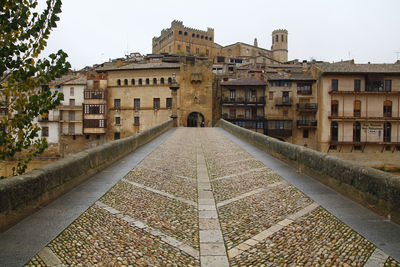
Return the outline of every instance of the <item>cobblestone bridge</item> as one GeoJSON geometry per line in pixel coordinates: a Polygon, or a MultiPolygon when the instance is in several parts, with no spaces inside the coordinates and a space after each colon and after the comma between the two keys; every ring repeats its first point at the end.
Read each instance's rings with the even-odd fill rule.
{"type": "Polygon", "coordinates": [[[0,235],[0,265],[9,266],[33,265],[38,266],[399,266],[400,250],[400,228],[334,192],[315,181],[223,131],[215,128],[177,128],[170,131],[112,166],[4,233],[0,235]]]}

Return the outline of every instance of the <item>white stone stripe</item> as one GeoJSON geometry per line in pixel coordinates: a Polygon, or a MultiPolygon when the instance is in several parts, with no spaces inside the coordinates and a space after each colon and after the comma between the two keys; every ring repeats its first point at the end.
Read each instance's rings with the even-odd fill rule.
{"type": "Polygon", "coordinates": [[[245,198],[262,192],[267,190],[269,188],[275,187],[284,184],[286,184],[286,182],[282,181],[281,182],[277,182],[269,185],[268,184],[266,188],[258,188],[249,192],[247,192],[234,198],[223,201],[217,204],[217,206],[218,208],[231,203],[245,198]]]}
{"type": "Polygon", "coordinates": [[[228,267],[229,263],[222,233],[219,222],[218,215],[210,180],[204,155],[200,144],[197,145],[197,177],[198,199],[199,231],[200,255],[200,263],[201,267],[217,266],[220,267],[228,267]]]}
{"type": "Polygon", "coordinates": [[[381,250],[377,248],[376,248],[364,266],[365,267],[373,267],[384,266],[385,263],[389,256],[381,250]]]}
{"type": "Polygon", "coordinates": [[[262,168],[258,168],[250,169],[250,170],[239,173],[229,175],[216,178],[213,179],[213,181],[224,179],[229,179],[238,176],[250,173],[255,172],[266,170],[268,170],[267,174],[268,173],[272,173],[272,171],[266,167],[260,167],[262,168]]]}
{"type": "MultiPolygon", "coordinates": [[[[144,231],[151,234],[151,235],[159,237],[160,239],[166,243],[183,251],[193,257],[197,259],[199,259],[199,251],[190,246],[187,245],[180,241],[176,240],[176,239],[166,235],[155,229],[142,222],[138,221],[133,218],[129,216],[125,216],[121,218],[121,219],[127,222],[131,225],[143,230],[144,231]]],[[[116,210],[99,201],[98,200],[95,204],[105,210],[113,214],[113,215],[117,214],[121,214],[122,212],[116,210]],[[110,212],[114,210],[118,212],[116,213],[110,212]]]]}
{"type": "Polygon", "coordinates": [[[138,166],[138,169],[142,169],[150,171],[152,171],[165,174],[165,175],[169,175],[180,178],[188,180],[194,182],[196,181],[196,179],[188,177],[187,177],[180,175],[172,174],[171,172],[167,172],[162,170],[151,168],[146,167],[142,166],[138,166]]]}
{"type": "Polygon", "coordinates": [[[158,190],[142,185],[125,179],[120,180],[127,183],[128,183],[136,187],[144,189],[160,195],[176,200],[187,204],[192,206],[197,207],[197,203],[194,202],[180,197],[177,197],[168,193],[158,190]]]}
{"type": "Polygon", "coordinates": [[[288,216],[287,218],[281,221],[256,235],[251,238],[232,248],[228,251],[228,255],[230,258],[234,258],[243,252],[258,244],[262,242],[275,233],[279,231],[286,226],[290,225],[293,221],[307,214],[315,209],[320,206],[316,203],[314,203],[293,214],[288,216]]]}
{"type": "Polygon", "coordinates": [[[46,265],[47,266],[55,266],[62,267],[66,266],[60,260],[53,252],[50,248],[46,247],[43,247],[38,253],[38,255],[46,265]]]}

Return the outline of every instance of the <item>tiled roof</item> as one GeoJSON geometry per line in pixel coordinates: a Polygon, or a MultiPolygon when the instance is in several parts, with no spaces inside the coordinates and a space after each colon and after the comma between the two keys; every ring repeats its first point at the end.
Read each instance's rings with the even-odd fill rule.
{"type": "Polygon", "coordinates": [[[172,63],[161,62],[157,63],[133,63],[121,66],[122,67],[118,67],[115,65],[109,66],[105,66],[101,68],[97,69],[100,71],[122,70],[126,70],[145,69],[168,69],[173,68],[175,69],[180,67],[180,63],[172,63]]]}
{"type": "Polygon", "coordinates": [[[68,84],[66,85],[86,85],[87,83],[87,79],[86,75],[79,75],[78,77],[77,75],[75,79],[69,80],[63,83],[64,85],[68,84]]]}
{"type": "Polygon", "coordinates": [[[312,81],[316,79],[310,74],[298,73],[288,73],[286,74],[267,74],[266,76],[268,80],[281,80],[300,81],[312,81]]]}
{"type": "Polygon", "coordinates": [[[315,64],[316,67],[325,73],[400,73],[400,64],[356,64],[348,62],[339,62],[337,63],[319,63],[315,64]]]}
{"type": "Polygon", "coordinates": [[[253,85],[264,86],[266,85],[265,81],[259,79],[251,78],[239,78],[241,79],[237,79],[220,82],[222,86],[235,85],[244,85],[242,86],[249,85],[253,85]]]}

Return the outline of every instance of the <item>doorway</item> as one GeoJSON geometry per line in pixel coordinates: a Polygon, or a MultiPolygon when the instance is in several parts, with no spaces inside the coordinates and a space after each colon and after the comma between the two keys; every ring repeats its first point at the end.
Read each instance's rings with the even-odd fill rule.
{"type": "Polygon", "coordinates": [[[187,127],[204,127],[204,117],[201,113],[197,112],[194,112],[190,113],[187,119],[187,127]]]}

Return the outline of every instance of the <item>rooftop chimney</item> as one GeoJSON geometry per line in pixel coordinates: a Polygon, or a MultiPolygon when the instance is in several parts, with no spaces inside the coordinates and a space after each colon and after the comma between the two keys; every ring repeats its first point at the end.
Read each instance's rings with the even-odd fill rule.
{"type": "Polygon", "coordinates": [[[257,47],[258,47],[258,42],[256,37],[254,40],[254,46],[257,47]]]}

